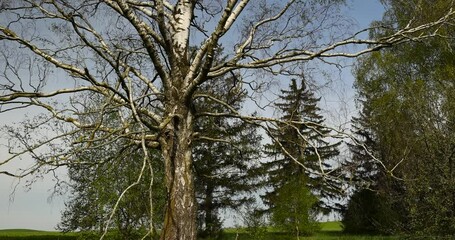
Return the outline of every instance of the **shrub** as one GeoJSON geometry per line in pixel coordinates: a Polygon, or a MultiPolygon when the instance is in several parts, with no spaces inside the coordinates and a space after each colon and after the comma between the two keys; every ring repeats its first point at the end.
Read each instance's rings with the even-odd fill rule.
{"type": "Polygon", "coordinates": [[[394,210],[390,201],[385,197],[376,192],[366,189],[362,189],[354,193],[348,203],[347,209],[344,213],[343,220],[344,232],[354,234],[390,234],[396,231],[399,217],[394,210]]]}

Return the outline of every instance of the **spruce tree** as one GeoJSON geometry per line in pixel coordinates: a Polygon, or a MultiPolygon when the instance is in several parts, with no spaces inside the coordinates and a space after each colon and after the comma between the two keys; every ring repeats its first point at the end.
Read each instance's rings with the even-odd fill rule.
{"type": "Polygon", "coordinates": [[[333,178],[329,178],[321,173],[321,168],[326,173],[334,172],[333,166],[329,161],[339,154],[337,148],[340,143],[331,143],[325,140],[325,136],[330,130],[324,127],[324,117],[320,114],[320,109],[317,105],[320,99],[316,97],[307,87],[303,78],[298,86],[297,80],[293,79],[288,90],[281,90],[280,101],[275,104],[281,115],[282,122],[270,129],[269,135],[273,141],[271,144],[266,145],[266,152],[271,160],[263,165],[263,170],[266,174],[266,186],[268,190],[263,197],[265,203],[273,215],[273,210],[277,205],[282,204],[279,200],[284,198],[280,194],[280,189],[292,182],[299,181],[302,191],[308,190],[319,200],[313,205],[314,209],[308,209],[307,211],[315,210],[328,212],[334,207],[327,204],[327,199],[336,198],[341,183],[333,178]],[[301,136],[304,136],[303,141],[301,136]]]}
{"type": "MultiPolygon", "coordinates": [[[[203,139],[195,143],[193,154],[195,163],[196,187],[196,196],[199,204],[198,213],[198,220],[200,237],[216,238],[220,236],[222,222],[220,215],[222,210],[231,209],[237,209],[241,206],[254,200],[252,193],[255,189],[254,183],[256,178],[255,169],[257,168],[261,141],[261,136],[257,133],[257,129],[240,120],[221,118],[206,118],[202,116],[196,121],[196,131],[203,135],[203,139]]],[[[224,81],[210,81],[201,87],[218,100],[201,98],[196,103],[196,108],[203,111],[207,110],[219,112],[225,111],[225,107],[219,101],[225,102],[237,110],[241,109],[246,93],[241,87],[242,83],[235,73],[224,81]]]]}
{"type": "Polygon", "coordinates": [[[372,111],[368,101],[362,100],[362,109],[359,116],[352,119],[352,128],[354,139],[348,146],[351,153],[351,158],[345,160],[343,166],[346,179],[353,189],[353,192],[347,204],[343,210],[343,224],[345,233],[358,234],[390,234],[394,233],[404,220],[407,214],[405,208],[400,200],[403,196],[403,190],[399,181],[390,177],[382,162],[385,156],[377,136],[374,125],[371,121],[371,117],[372,111]]]}
{"type": "Polygon", "coordinates": [[[358,188],[365,188],[378,189],[377,183],[378,185],[380,182],[380,176],[384,174],[384,170],[377,159],[374,158],[378,155],[378,143],[370,122],[369,123],[370,108],[364,106],[358,117],[353,117],[351,121],[352,125],[352,129],[354,140],[348,143],[348,146],[351,153],[351,158],[346,159],[343,164],[345,171],[345,176],[351,185],[355,186],[358,188]]]}

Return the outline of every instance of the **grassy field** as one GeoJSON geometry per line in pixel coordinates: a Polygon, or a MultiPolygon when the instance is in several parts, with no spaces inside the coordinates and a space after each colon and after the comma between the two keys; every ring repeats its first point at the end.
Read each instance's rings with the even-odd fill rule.
{"type": "MultiPolygon", "coordinates": [[[[342,233],[342,226],[340,222],[326,222],[321,224],[321,230],[313,236],[305,237],[301,237],[298,239],[305,240],[383,240],[402,239],[398,237],[386,236],[370,236],[348,235],[342,233]]],[[[280,233],[279,231],[273,230],[268,229],[266,233],[259,233],[254,237],[250,234],[244,229],[226,229],[222,240],[249,240],[253,239],[266,240],[296,240],[296,236],[290,236],[284,233],[280,233]]]]}
{"type": "Polygon", "coordinates": [[[342,226],[341,222],[337,221],[332,221],[334,222],[327,222],[321,223],[321,231],[324,232],[341,232],[342,230],[342,226]]]}
{"type": "MultiPolygon", "coordinates": [[[[44,231],[40,231],[24,229],[10,229],[8,230],[0,230],[0,240],[11,240],[15,239],[22,240],[67,240],[86,239],[79,233],[65,233],[44,231]]],[[[399,237],[368,236],[362,236],[346,235],[341,232],[342,227],[340,222],[328,222],[324,223],[321,223],[321,230],[313,236],[309,237],[300,237],[301,240],[381,240],[402,239],[399,237]]],[[[229,229],[226,229],[223,236],[222,240],[252,240],[256,239],[265,240],[296,240],[296,236],[288,236],[285,234],[278,231],[269,230],[265,232],[256,233],[254,237],[244,229],[238,229],[233,228],[229,229]]]]}
{"type": "Polygon", "coordinates": [[[11,240],[15,239],[22,240],[20,239],[41,240],[64,240],[77,239],[79,234],[75,233],[66,233],[66,234],[58,232],[47,231],[43,231],[24,229],[9,229],[7,230],[0,230],[0,240],[11,240]]]}

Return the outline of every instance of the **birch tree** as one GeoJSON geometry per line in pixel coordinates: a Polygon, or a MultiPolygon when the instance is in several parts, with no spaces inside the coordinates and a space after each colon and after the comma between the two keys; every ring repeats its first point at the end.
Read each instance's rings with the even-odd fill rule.
{"type": "Polygon", "coordinates": [[[196,239],[196,208],[192,152],[193,142],[199,139],[224,140],[207,138],[204,133],[193,131],[196,118],[235,118],[266,129],[279,123],[294,124],[265,116],[259,116],[232,108],[229,104],[207,93],[196,91],[205,81],[229,74],[242,74],[244,86],[254,96],[255,91],[263,91],[260,87],[281,76],[298,75],[299,65],[314,60],[329,62],[338,57],[352,57],[410,41],[421,41],[439,34],[440,26],[453,23],[454,13],[451,8],[439,13],[439,17],[430,22],[410,22],[400,29],[389,25],[390,33],[379,38],[361,39],[359,33],[348,35],[339,11],[341,0],[290,0],[286,1],[252,0],[207,1],[203,0],[160,0],[152,1],[130,0],[24,0],[10,1],[2,0],[0,4],[0,38],[1,56],[0,103],[2,113],[32,107],[40,110],[40,117],[25,124],[5,128],[4,136],[10,136],[9,155],[0,162],[0,173],[19,178],[39,172],[48,172],[62,166],[77,164],[73,157],[76,153],[89,149],[103,148],[103,143],[127,142],[142,147],[144,154],[141,170],[132,186],[140,182],[145,171],[152,166],[147,153],[148,148],[158,148],[164,160],[167,201],[161,239],[196,239]],[[89,119],[81,119],[82,108],[70,99],[82,92],[101,95],[107,100],[99,105],[95,116],[89,119]],[[201,98],[210,99],[225,111],[200,111],[194,108],[193,102],[201,98]],[[32,165],[23,170],[11,171],[10,164],[21,157],[35,160],[32,165]],[[108,125],[103,113],[117,111],[119,124],[115,126],[108,125]],[[223,45],[227,58],[221,62],[214,62],[214,54],[223,45]],[[68,141],[70,135],[82,136],[73,141],[68,141]],[[351,51],[353,44],[359,47],[351,51]]]}

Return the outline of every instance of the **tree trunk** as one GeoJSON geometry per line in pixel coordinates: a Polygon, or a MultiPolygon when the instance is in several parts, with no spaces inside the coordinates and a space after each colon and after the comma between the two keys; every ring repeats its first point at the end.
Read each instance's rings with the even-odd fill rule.
{"type": "Polygon", "coordinates": [[[167,126],[162,141],[162,151],[165,162],[166,174],[166,183],[168,196],[164,222],[164,227],[161,233],[161,240],[195,240],[197,235],[196,216],[197,205],[195,199],[195,193],[192,163],[192,153],[191,144],[193,132],[193,114],[188,107],[183,104],[175,105],[173,112],[168,116],[174,116],[167,126]]]}

